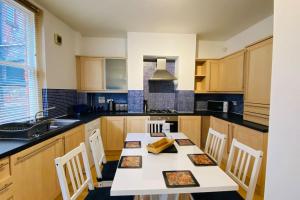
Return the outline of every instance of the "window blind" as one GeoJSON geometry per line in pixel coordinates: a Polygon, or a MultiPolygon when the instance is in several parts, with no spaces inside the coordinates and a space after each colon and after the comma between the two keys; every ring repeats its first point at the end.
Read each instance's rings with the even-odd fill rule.
{"type": "Polygon", "coordinates": [[[36,27],[35,12],[12,0],[0,0],[0,124],[18,121],[24,121],[33,119],[36,112],[40,110],[42,106],[41,99],[41,89],[39,86],[38,73],[36,57],[36,27]]]}

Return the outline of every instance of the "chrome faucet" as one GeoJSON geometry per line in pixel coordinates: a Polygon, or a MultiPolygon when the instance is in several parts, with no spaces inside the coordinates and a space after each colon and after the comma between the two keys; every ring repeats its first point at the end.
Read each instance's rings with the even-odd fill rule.
{"type": "Polygon", "coordinates": [[[57,108],[54,106],[52,107],[46,108],[43,110],[39,110],[41,111],[36,112],[35,117],[35,122],[39,121],[38,120],[38,116],[40,113],[44,113],[46,111],[52,110],[57,108]]]}

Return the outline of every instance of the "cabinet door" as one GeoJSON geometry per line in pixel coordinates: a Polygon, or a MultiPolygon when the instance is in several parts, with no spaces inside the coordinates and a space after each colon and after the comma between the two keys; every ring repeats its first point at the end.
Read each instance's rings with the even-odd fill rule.
{"type": "Polygon", "coordinates": [[[246,71],[245,94],[245,102],[248,103],[264,104],[269,105],[270,101],[270,92],[271,80],[272,58],[272,38],[267,40],[259,43],[247,48],[246,59],[246,71]]]}
{"type": "Polygon", "coordinates": [[[57,176],[55,164],[54,159],[63,155],[64,154],[63,141],[62,137],[58,136],[36,145],[18,153],[11,156],[12,174],[14,187],[15,191],[14,196],[15,199],[30,200],[34,199],[37,200],[52,200],[56,198],[60,193],[60,188],[57,176]]]}
{"type": "Polygon", "coordinates": [[[129,133],[145,133],[145,123],[148,119],[149,121],[149,116],[127,116],[126,119],[126,134],[129,133]]]}
{"type": "Polygon", "coordinates": [[[209,87],[209,91],[219,91],[220,89],[219,82],[220,66],[220,61],[210,61],[210,72],[209,87]]]}
{"type": "Polygon", "coordinates": [[[231,142],[231,123],[228,122],[214,117],[211,117],[211,120],[210,127],[215,130],[221,133],[226,135],[227,139],[225,146],[224,154],[223,158],[223,162],[226,163],[229,154],[231,142]]]}
{"type": "Polygon", "coordinates": [[[212,117],[208,116],[202,116],[201,119],[201,148],[204,150],[207,138],[208,132],[210,125],[210,118],[212,117]]]}
{"type": "Polygon", "coordinates": [[[84,142],[85,140],[85,135],[84,126],[82,125],[80,126],[75,128],[68,131],[64,134],[65,140],[65,153],[66,153],[72,150],[80,145],[80,143],[84,142]]]}
{"type": "Polygon", "coordinates": [[[10,178],[2,179],[0,182],[0,199],[3,200],[12,200],[16,199],[14,194],[15,194],[14,188],[14,184],[12,178],[13,177],[8,177],[10,178]]]}
{"type": "Polygon", "coordinates": [[[100,58],[92,57],[80,57],[78,66],[77,70],[79,82],[78,85],[79,85],[79,89],[83,91],[96,91],[103,90],[105,89],[104,82],[104,59],[100,58]]]}
{"type": "Polygon", "coordinates": [[[234,54],[223,59],[222,59],[219,72],[220,73],[219,78],[220,82],[219,86],[221,91],[230,92],[242,92],[243,90],[243,77],[244,69],[243,71],[244,65],[244,51],[242,51],[234,54]]]}
{"type": "Polygon", "coordinates": [[[238,125],[234,124],[232,126],[233,134],[233,138],[237,139],[240,142],[257,150],[259,150],[263,151],[263,157],[259,175],[257,183],[257,189],[260,194],[264,194],[265,175],[266,169],[267,151],[268,133],[264,133],[238,125]]]}
{"type": "Polygon", "coordinates": [[[116,150],[122,150],[124,143],[124,133],[125,117],[106,117],[106,146],[107,150],[115,151],[116,150]]]}
{"type": "Polygon", "coordinates": [[[179,116],[179,131],[183,133],[193,142],[199,147],[200,147],[201,141],[201,117],[199,116],[179,116]]]}

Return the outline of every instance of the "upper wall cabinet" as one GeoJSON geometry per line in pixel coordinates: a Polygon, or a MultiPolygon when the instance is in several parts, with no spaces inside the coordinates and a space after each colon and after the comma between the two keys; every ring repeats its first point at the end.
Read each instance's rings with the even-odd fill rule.
{"type": "Polygon", "coordinates": [[[106,89],[109,90],[127,90],[127,73],[126,60],[124,59],[120,59],[115,58],[111,59],[105,59],[106,80],[106,89]]]}
{"type": "Polygon", "coordinates": [[[244,119],[250,121],[266,125],[268,125],[269,117],[270,94],[271,86],[272,57],[272,38],[267,39],[247,47],[246,57],[245,78],[244,114],[244,119]]]}
{"type": "Polygon", "coordinates": [[[105,89],[104,76],[105,69],[104,66],[104,59],[102,58],[90,57],[77,57],[77,84],[78,90],[83,91],[92,91],[90,92],[96,91],[100,91],[105,89]]]}
{"type": "Polygon", "coordinates": [[[127,92],[127,63],[125,58],[105,58],[95,57],[77,56],[77,74],[78,90],[88,92],[127,92]]]}
{"type": "Polygon", "coordinates": [[[222,59],[214,60],[196,60],[195,89],[195,93],[207,93],[211,92],[214,93],[218,92],[227,93],[243,93],[243,86],[244,64],[244,51],[240,51],[236,53],[226,57],[222,59]]]}

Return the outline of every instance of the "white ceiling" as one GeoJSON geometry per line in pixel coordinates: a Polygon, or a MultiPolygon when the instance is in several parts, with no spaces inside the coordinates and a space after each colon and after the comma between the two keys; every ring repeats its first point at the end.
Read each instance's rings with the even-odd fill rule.
{"type": "Polygon", "coordinates": [[[273,0],[34,0],[40,4],[84,36],[121,37],[126,37],[126,32],[148,32],[171,33],[197,33],[200,39],[215,40],[225,40],[263,19],[273,14],[273,0]]]}

